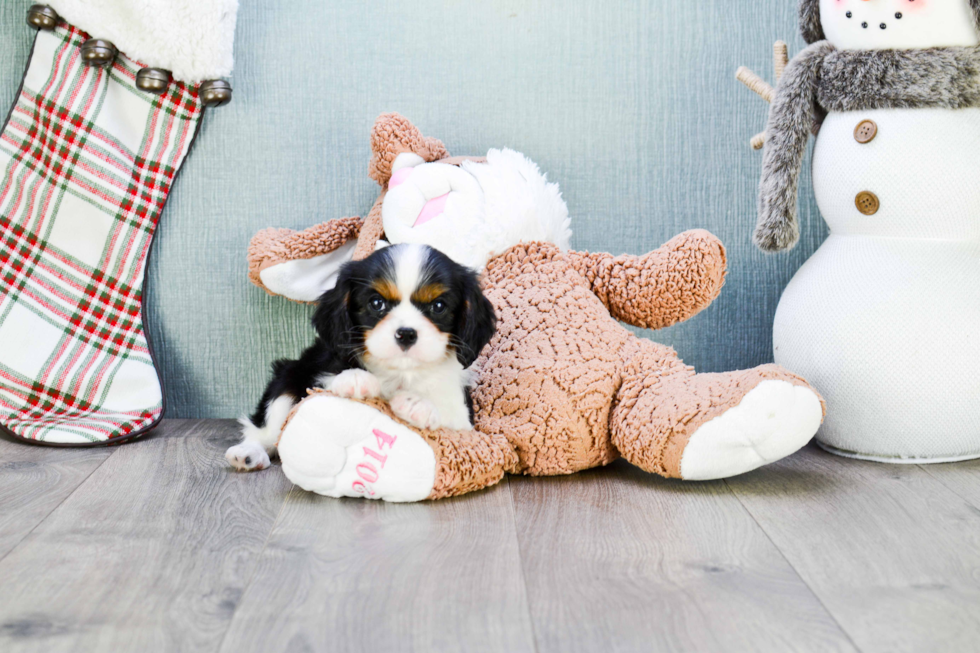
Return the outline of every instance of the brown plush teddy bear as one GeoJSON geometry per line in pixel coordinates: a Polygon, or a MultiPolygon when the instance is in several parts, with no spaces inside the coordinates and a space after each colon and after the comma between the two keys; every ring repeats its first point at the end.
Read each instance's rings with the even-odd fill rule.
{"type": "Polygon", "coordinates": [[[480,489],[498,482],[506,472],[539,475],[567,474],[609,463],[621,456],[650,473],[688,480],[716,479],[743,473],[793,453],[810,440],[823,419],[822,399],[804,380],[774,365],[721,374],[697,374],[668,347],[635,336],[616,321],[654,330],[684,321],[708,306],[723,286],[726,259],[723,245],[706,230],[688,231],[643,257],[569,251],[567,210],[555,184],[549,184],[534,164],[516,152],[492,150],[484,158],[451,158],[441,142],[424,136],[402,116],[387,113],[379,118],[372,133],[371,177],[381,185],[381,194],[367,218],[341,218],[298,232],[275,228],[258,233],[249,248],[250,279],[265,290],[300,301],[312,301],[333,284],[338,266],[353,257],[361,258],[388,242],[424,242],[483,272],[483,288],[498,316],[498,331],[475,364],[474,431],[420,430],[398,420],[384,402],[343,399],[316,388],[292,410],[278,443],[285,475],[305,489],[329,496],[361,496],[396,501],[435,499],[480,489]]]}

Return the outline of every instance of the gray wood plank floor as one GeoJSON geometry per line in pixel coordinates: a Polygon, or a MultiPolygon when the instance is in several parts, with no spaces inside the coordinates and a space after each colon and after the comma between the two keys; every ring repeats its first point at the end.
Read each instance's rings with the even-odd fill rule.
{"type": "Polygon", "coordinates": [[[811,448],[760,471],[727,481],[689,485],[653,477],[621,461],[602,469],[562,478],[510,478],[488,491],[447,501],[408,505],[319,498],[293,488],[277,468],[255,474],[236,474],[227,469],[221,453],[236,436],[233,421],[173,421],[139,442],[105,450],[57,450],[31,447],[0,437],[0,651],[506,651],[974,651],[980,649],[980,463],[899,467],[845,460],[811,448]]]}

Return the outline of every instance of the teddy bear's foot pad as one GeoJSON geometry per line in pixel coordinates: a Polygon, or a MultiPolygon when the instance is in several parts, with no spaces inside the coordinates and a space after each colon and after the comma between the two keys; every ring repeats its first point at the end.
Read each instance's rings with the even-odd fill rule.
{"type": "Polygon", "coordinates": [[[809,388],[779,380],[768,380],[762,382],[746,394],[737,405],[699,427],[685,447],[680,466],[681,476],[684,480],[710,480],[730,477],[747,472],[785,457],[802,448],[814,435],[822,422],[823,410],[819,397],[809,388]]]}
{"type": "Polygon", "coordinates": [[[316,396],[305,399],[286,426],[279,443],[279,454],[284,472],[288,479],[305,490],[332,497],[358,497],[396,502],[408,502],[426,499],[431,494],[435,481],[435,457],[432,449],[420,435],[367,405],[331,396],[316,396]]]}

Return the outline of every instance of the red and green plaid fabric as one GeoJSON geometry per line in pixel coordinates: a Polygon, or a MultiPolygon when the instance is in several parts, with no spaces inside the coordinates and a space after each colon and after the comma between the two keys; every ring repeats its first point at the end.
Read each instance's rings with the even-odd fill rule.
{"type": "Polygon", "coordinates": [[[0,136],[0,425],[17,437],[50,443],[85,444],[131,437],[154,426],[164,411],[162,390],[142,324],[142,289],[145,267],[154,231],[175,177],[196,134],[203,110],[195,89],[173,82],[164,96],[149,95],[134,86],[140,65],[120,54],[111,69],[88,68],[81,62],[80,47],[89,35],[63,23],[54,31],[39,31],[21,93],[0,136]]]}

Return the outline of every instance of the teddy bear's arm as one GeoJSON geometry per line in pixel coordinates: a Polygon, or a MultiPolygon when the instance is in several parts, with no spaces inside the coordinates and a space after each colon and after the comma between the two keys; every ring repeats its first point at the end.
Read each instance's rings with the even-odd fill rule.
{"type": "Polygon", "coordinates": [[[628,255],[616,256],[605,253],[585,253],[570,251],[568,257],[572,264],[588,281],[592,290],[608,309],[614,318],[640,328],[661,329],[688,319],[709,305],[718,295],[723,284],[726,270],[726,256],[724,246],[715,236],[704,230],[692,230],[676,236],[657,250],[641,256],[628,255]]]}
{"type": "Polygon", "coordinates": [[[331,281],[340,265],[351,258],[362,223],[360,217],[346,217],[328,221],[301,231],[282,228],[268,228],[257,233],[250,242],[247,256],[250,281],[270,294],[283,296],[295,301],[312,302],[325,290],[332,286],[331,281]]]}

